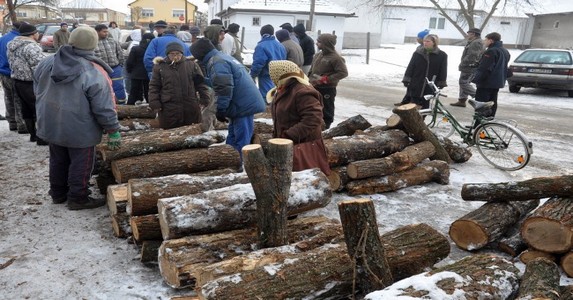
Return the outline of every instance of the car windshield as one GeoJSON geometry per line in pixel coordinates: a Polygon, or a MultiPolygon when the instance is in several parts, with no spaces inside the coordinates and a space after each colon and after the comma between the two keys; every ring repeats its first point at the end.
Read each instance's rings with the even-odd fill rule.
{"type": "Polygon", "coordinates": [[[58,26],[49,26],[44,33],[44,35],[53,35],[56,31],[60,29],[60,27],[58,26]]]}
{"type": "Polygon", "coordinates": [[[528,51],[525,51],[515,59],[515,63],[533,63],[552,64],[556,64],[563,65],[572,64],[572,59],[570,53],[565,51],[558,51],[536,50],[532,50],[528,51]]]}

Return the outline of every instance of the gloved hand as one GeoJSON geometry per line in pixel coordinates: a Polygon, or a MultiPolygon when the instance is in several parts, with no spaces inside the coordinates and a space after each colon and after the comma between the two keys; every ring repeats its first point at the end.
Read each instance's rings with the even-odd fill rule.
{"type": "Polygon", "coordinates": [[[216,119],[221,122],[225,123],[229,121],[227,119],[226,117],[226,113],[222,111],[217,111],[216,114],[216,119]]]}
{"type": "Polygon", "coordinates": [[[447,87],[447,85],[446,81],[438,81],[437,83],[436,81],[436,86],[440,89],[442,89],[446,87],[447,87]]]}
{"type": "Polygon", "coordinates": [[[408,87],[410,82],[406,81],[402,81],[402,82],[404,86],[404,87],[408,87]]]}
{"type": "Polygon", "coordinates": [[[110,150],[117,150],[120,148],[121,142],[121,135],[119,131],[115,131],[117,132],[110,133],[109,132],[108,137],[107,148],[110,150]]]}

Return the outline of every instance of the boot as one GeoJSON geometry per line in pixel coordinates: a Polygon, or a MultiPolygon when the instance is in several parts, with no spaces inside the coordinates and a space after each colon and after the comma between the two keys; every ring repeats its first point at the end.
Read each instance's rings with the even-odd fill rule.
{"type": "Polygon", "coordinates": [[[27,131],[30,135],[30,142],[36,142],[37,140],[36,134],[35,125],[34,119],[24,119],[25,124],[27,131]]]}
{"type": "Polygon", "coordinates": [[[466,104],[467,98],[462,98],[458,99],[458,102],[452,103],[450,103],[451,106],[462,107],[466,107],[466,104]]]}

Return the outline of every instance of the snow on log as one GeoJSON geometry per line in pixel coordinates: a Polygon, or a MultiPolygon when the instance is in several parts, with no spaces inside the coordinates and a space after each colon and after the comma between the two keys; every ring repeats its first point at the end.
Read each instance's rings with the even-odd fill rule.
{"type": "Polygon", "coordinates": [[[470,201],[514,201],[545,198],[555,196],[568,197],[573,196],[573,175],[562,175],[564,176],[544,177],[538,177],[527,180],[514,182],[492,183],[470,183],[462,185],[461,195],[463,200],[470,201]]]}
{"type": "Polygon", "coordinates": [[[565,253],[572,249],[573,227],[573,198],[552,197],[536,209],[523,223],[521,230],[521,235],[525,242],[531,247],[545,252],[554,253],[565,253]]]}
{"type": "Polygon", "coordinates": [[[124,119],[119,121],[121,128],[120,126],[120,131],[146,131],[155,129],[159,129],[161,128],[158,119],[124,119]]]}
{"type": "Polygon", "coordinates": [[[364,117],[360,115],[356,115],[345,120],[336,125],[336,126],[322,132],[323,139],[330,139],[337,136],[350,136],[354,134],[358,130],[364,130],[372,126],[364,117]]]}
{"type": "Polygon", "coordinates": [[[553,300],[560,300],[560,274],[557,266],[553,261],[543,258],[537,258],[527,263],[525,271],[521,279],[518,293],[516,300],[536,299],[553,300]]]}
{"type": "Polygon", "coordinates": [[[117,105],[116,108],[117,116],[119,120],[140,118],[143,119],[156,119],[156,113],[146,105],[117,105]]]}
{"type": "Polygon", "coordinates": [[[463,163],[468,161],[472,157],[472,153],[470,149],[465,145],[455,142],[454,142],[448,138],[440,137],[439,140],[453,162],[458,163],[463,163]]]}

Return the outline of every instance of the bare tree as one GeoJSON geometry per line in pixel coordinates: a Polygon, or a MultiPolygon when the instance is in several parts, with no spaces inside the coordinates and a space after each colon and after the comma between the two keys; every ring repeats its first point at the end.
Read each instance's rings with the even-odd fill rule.
{"type": "Polygon", "coordinates": [[[142,16],[142,14],[143,8],[139,6],[133,6],[135,7],[131,7],[131,21],[134,23],[132,24],[137,24],[142,16]]]}
{"type": "Polygon", "coordinates": [[[28,4],[37,4],[41,5],[58,7],[60,0],[20,0],[22,1],[16,0],[6,0],[6,6],[9,12],[4,16],[3,21],[4,24],[9,23],[6,21],[10,20],[12,24],[17,22],[17,16],[16,11],[20,6],[28,4]]]}

